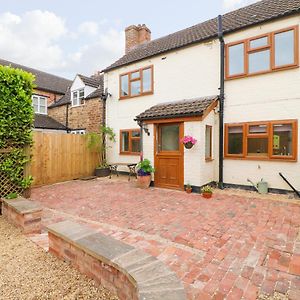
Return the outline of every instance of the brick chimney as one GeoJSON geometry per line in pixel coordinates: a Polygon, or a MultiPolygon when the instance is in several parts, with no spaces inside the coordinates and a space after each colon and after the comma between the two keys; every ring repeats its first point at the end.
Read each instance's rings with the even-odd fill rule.
{"type": "Polygon", "coordinates": [[[138,25],[132,25],[126,28],[125,31],[125,53],[127,53],[132,49],[138,45],[142,44],[151,40],[151,32],[149,28],[144,24],[140,24],[138,25]]]}

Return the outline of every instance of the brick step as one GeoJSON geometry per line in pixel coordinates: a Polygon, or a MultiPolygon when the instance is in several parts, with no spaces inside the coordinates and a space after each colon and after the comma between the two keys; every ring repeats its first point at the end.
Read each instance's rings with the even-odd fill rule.
{"type": "Polygon", "coordinates": [[[48,226],[49,246],[49,251],[60,258],[70,262],[74,266],[87,276],[95,280],[114,293],[121,299],[146,300],[186,300],[186,294],[183,285],[174,272],[159,260],[144,252],[122,242],[79,224],[69,221],[65,221],[48,226]]]}

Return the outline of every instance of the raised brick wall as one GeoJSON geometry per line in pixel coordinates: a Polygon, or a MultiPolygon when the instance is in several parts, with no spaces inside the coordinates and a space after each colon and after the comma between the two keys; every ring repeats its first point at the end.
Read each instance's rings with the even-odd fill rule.
{"type": "Polygon", "coordinates": [[[41,225],[42,209],[37,207],[33,208],[32,205],[36,206],[32,202],[24,199],[16,200],[8,200],[2,199],[2,215],[11,223],[22,230],[22,232],[26,234],[41,233],[41,225]],[[19,209],[21,204],[23,211],[19,209]],[[16,203],[16,208],[15,206],[16,203]]]}
{"type": "MultiPolygon", "coordinates": [[[[84,129],[88,132],[99,132],[99,127],[103,121],[103,100],[102,102],[99,97],[94,99],[86,100],[85,104],[77,107],[69,107],[68,127],[72,129],[84,129]]],[[[48,109],[48,114],[55,119],[61,123],[65,125],[66,121],[66,105],[48,109]]]]}

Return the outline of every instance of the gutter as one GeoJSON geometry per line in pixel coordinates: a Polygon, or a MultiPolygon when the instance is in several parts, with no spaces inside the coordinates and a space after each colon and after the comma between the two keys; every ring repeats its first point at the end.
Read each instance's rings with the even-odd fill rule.
{"type": "Polygon", "coordinates": [[[220,92],[219,101],[220,101],[219,114],[219,180],[218,185],[220,189],[224,189],[223,174],[224,148],[224,109],[225,87],[225,82],[224,78],[225,74],[225,46],[223,32],[222,17],[220,14],[218,17],[218,37],[220,44],[220,89],[219,87],[220,92]]]}

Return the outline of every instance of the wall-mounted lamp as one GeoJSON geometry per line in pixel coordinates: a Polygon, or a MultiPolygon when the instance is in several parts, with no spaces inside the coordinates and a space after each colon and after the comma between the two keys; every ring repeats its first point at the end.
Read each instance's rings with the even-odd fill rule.
{"type": "Polygon", "coordinates": [[[148,129],[148,124],[143,124],[143,129],[145,133],[149,136],[150,136],[149,127],[148,129]]]}
{"type": "Polygon", "coordinates": [[[103,101],[107,100],[108,97],[112,96],[108,91],[108,90],[106,87],[104,94],[103,92],[101,96],[102,100],[105,100],[103,101]]]}

